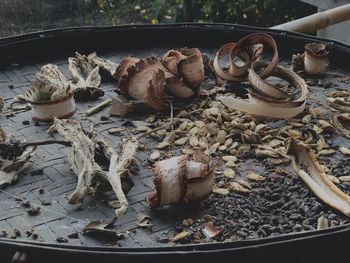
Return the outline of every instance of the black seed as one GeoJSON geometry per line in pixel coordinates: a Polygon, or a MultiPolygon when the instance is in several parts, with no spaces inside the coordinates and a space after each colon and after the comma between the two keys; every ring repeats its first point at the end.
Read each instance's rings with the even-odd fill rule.
{"type": "Polygon", "coordinates": [[[302,226],[299,224],[295,224],[292,229],[293,231],[298,232],[302,230],[302,226]]]}
{"type": "Polygon", "coordinates": [[[21,123],[24,125],[29,125],[31,123],[27,120],[25,120],[21,123]]]}
{"type": "Polygon", "coordinates": [[[60,237],[56,238],[56,241],[59,243],[67,243],[68,241],[68,239],[64,237],[60,237]]]}

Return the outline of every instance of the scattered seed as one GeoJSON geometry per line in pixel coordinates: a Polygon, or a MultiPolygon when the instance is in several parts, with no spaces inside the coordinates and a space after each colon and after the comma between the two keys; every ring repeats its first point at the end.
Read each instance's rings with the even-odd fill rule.
{"type": "Polygon", "coordinates": [[[160,157],[160,152],[158,150],[154,150],[156,151],[152,152],[151,156],[150,154],[150,159],[153,161],[155,161],[159,159],[160,157]]]}
{"type": "Polygon", "coordinates": [[[350,155],[350,149],[346,147],[340,147],[340,151],[345,155],[350,155]]]}
{"type": "Polygon", "coordinates": [[[247,174],[247,178],[252,181],[263,181],[267,179],[265,177],[258,174],[252,171],[249,171],[247,174]]]}
{"type": "Polygon", "coordinates": [[[230,168],[226,168],[223,173],[224,176],[230,178],[234,178],[235,176],[235,172],[234,170],[230,168]]]}
{"type": "Polygon", "coordinates": [[[212,191],[215,193],[222,195],[227,195],[229,194],[229,190],[225,188],[216,188],[212,191]]]}

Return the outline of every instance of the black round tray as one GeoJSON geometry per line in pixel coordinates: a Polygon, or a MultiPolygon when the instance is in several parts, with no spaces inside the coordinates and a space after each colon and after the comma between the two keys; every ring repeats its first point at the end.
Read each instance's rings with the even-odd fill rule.
{"type": "MultiPolygon", "coordinates": [[[[10,101],[13,89],[19,93],[26,89],[31,76],[43,65],[49,62],[60,64],[66,63],[67,57],[73,55],[76,50],[84,54],[95,51],[99,54],[122,57],[129,54],[141,56],[162,54],[166,49],[185,46],[192,47],[198,47],[205,52],[212,54],[224,43],[235,41],[248,34],[255,32],[266,32],[273,36],[278,45],[281,59],[290,60],[292,54],[302,51],[305,44],[312,41],[320,41],[326,43],[330,52],[330,61],[333,67],[341,69],[343,73],[350,70],[350,47],[338,42],[284,31],[228,24],[168,24],[166,25],[129,25],[113,27],[84,27],[59,29],[33,33],[0,39],[0,72],[6,71],[6,79],[2,81],[0,73],[1,95],[10,101]]],[[[162,261],[173,262],[186,261],[213,262],[214,260],[248,262],[258,261],[281,262],[321,262],[345,257],[350,239],[349,224],[325,230],[304,232],[260,239],[255,239],[223,243],[155,247],[146,243],[141,247],[107,247],[91,244],[56,244],[52,242],[34,242],[0,238],[0,248],[1,262],[9,262],[16,252],[26,254],[26,262],[60,262],[78,260],[82,262],[120,262],[124,260],[135,262],[158,262],[162,261]]],[[[31,118],[29,114],[13,120],[14,126],[26,118],[31,118]]],[[[35,129],[27,132],[34,138],[39,133],[35,129]]],[[[18,185],[19,190],[28,188],[28,183],[18,185]]],[[[64,160],[62,156],[54,156],[51,161],[64,160]]],[[[2,194],[0,197],[0,212],[6,212],[1,203],[2,194]]],[[[113,90],[115,86],[107,86],[108,93],[113,90]]],[[[106,214],[111,217],[113,212],[111,208],[106,214]]],[[[71,185],[67,184],[67,191],[72,190],[71,185]]],[[[12,194],[16,193],[15,185],[12,189],[12,194]]],[[[134,195],[141,200],[144,196],[134,195]]],[[[28,137],[23,132],[19,136],[28,137]]],[[[48,148],[46,154],[50,154],[50,148],[48,148]]]]}

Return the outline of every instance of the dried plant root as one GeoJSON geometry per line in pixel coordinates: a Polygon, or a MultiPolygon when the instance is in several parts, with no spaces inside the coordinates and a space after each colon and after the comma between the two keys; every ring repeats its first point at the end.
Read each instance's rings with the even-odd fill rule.
{"type": "MultiPolygon", "coordinates": [[[[31,147],[27,147],[25,151],[17,158],[12,161],[11,162],[12,158],[7,158],[5,159],[0,172],[0,186],[10,184],[17,180],[18,178],[19,173],[23,170],[32,158],[34,156],[34,152],[36,148],[35,146],[29,146],[31,147]]],[[[0,127],[0,142],[2,143],[6,142],[6,135],[4,131],[0,127]]],[[[8,157],[10,156],[5,156],[8,157]]]]}
{"type": "Polygon", "coordinates": [[[150,194],[145,198],[151,207],[160,207],[178,202],[182,200],[193,201],[199,201],[208,197],[212,190],[213,186],[213,174],[210,166],[209,157],[208,157],[201,153],[197,153],[193,160],[189,160],[188,155],[183,155],[160,161],[155,164],[154,176],[154,180],[156,191],[150,194]]]}
{"type": "Polygon", "coordinates": [[[116,79],[117,79],[117,70],[118,64],[115,63],[107,59],[102,58],[97,56],[96,52],[93,52],[87,56],[87,59],[92,66],[94,67],[98,66],[101,72],[102,69],[105,73],[106,72],[112,77],[116,79]]]}
{"type": "Polygon", "coordinates": [[[75,87],[75,98],[78,100],[84,100],[82,101],[91,100],[95,100],[104,95],[104,91],[100,87],[101,81],[101,77],[99,73],[99,66],[94,66],[85,55],[82,55],[76,52],[76,56],[68,58],[69,65],[69,69],[73,77],[73,83],[75,87]]]}
{"type": "Polygon", "coordinates": [[[330,206],[348,216],[350,216],[350,197],[340,190],[329,178],[322,167],[318,162],[315,155],[312,150],[303,143],[291,137],[287,148],[287,152],[291,155],[292,159],[292,167],[295,172],[305,183],[309,187],[313,193],[325,203],[330,206]]]}
{"type": "Polygon", "coordinates": [[[128,208],[128,203],[124,193],[129,191],[130,188],[127,189],[122,182],[123,178],[129,179],[128,172],[128,168],[134,157],[138,144],[137,140],[128,140],[124,145],[120,156],[114,151],[112,147],[102,140],[97,138],[97,134],[93,130],[88,133],[84,131],[80,122],[71,119],[65,120],[54,119],[54,123],[47,131],[51,134],[56,131],[66,138],[72,145],[72,150],[68,157],[68,161],[73,171],[78,177],[78,182],[76,188],[70,196],[68,202],[71,204],[80,204],[89,192],[95,193],[106,188],[102,187],[107,184],[111,186],[122,206],[122,207],[116,210],[116,214],[117,218],[121,217],[128,208]],[[106,171],[102,167],[105,163],[96,160],[108,161],[108,167],[106,171]]]}
{"type": "Polygon", "coordinates": [[[138,145],[138,141],[135,139],[129,139],[124,143],[120,156],[116,153],[112,147],[102,140],[99,141],[99,144],[103,146],[106,157],[110,159],[110,164],[108,172],[105,175],[106,179],[110,184],[112,188],[116,195],[121,207],[115,210],[116,216],[118,218],[125,214],[127,210],[129,205],[126,197],[123,191],[121,179],[123,174],[128,173],[128,168],[135,159],[134,158],[138,145]]]}

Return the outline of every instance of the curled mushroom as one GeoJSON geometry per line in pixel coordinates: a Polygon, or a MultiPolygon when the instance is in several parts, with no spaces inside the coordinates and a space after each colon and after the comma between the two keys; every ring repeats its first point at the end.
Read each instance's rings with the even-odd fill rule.
{"type": "Polygon", "coordinates": [[[255,68],[263,67],[267,65],[262,62],[256,62],[248,71],[248,78],[251,88],[249,91],[249,98],[244,100],[231,96],[233,95],[219,96],[218,98],[225,106],[237,110],[244,111],[250,114],[274,118],[284,118],[286,119],[291,118],[299,114],[305,109],[306,99],[308,93],[308,89],[306,83],[301,77],[291,70],[278,66],[274,70],[271,75],[285,80],[291,83],[299,92],[299,96],[294,99],[281,89],[268,83],[255,73],[255,68]]]}
{"type": "Polygon", "coordinates": [[[192,87],[196,87],[200,86],[204,79],[204,66],[201,51],[197,48],[183,48],[181,49],[168,51],[162,58],[162,62],[167,69],[172,73],[177,76],[182,77],[184,82],[192,87]]]}
{"type": "Polygon", "coordinates": [[[163,111],[167,110],[168,106],[166,101],[165,86],[165,74],[169,75],[170,74],[163,70],[160,62],[156,57],[153,57],[142,60],[127,68],[127,74],[123,74],[119,80],[119,88],[123,94],[128,95],[133,98],[144,102],[151,107],[158,110],[163,111]]]}
{"type": "Polygon", "coordinates": [[[278,54],[277,45],[274,39],[270,36],[266,34],[262,33],[255,33],[247,36],[243,38],[236,43],[229,43],[222,46],[217,53],[213,64],[216,74],[221,78],[225,80],[236,81],[243,81],[247,78],[248,72],[248,68],[250,68],[252,63],[256,61],[261,57],[262,53],[264,47],[270,47],[273,51],[273,56],[271,61],[265,69],[261,72],[259,74],[261,78],[267,78],[274,69],[278,61],[278,54]],[[225,70],[220,63],[221,58],[225,56],[229,56],[229,66],[228,70],[225,70]],[[236,62],[236,56],[243,61],[243,65],[239,65],[236,62]]]}
{"type": "Polygon", "coordinates": [[[326,45],[321,43],[309,43],[305,45],[305,52],[304,65],[305,71],[307,74],[314,75],[321,75],[325,73],[328,65],[328,57],[327,59],[328,52],[326,48],[326,45]]]}
{"type": "Polygon", "coordinates": [[[213,174],[210,165],[209,158],[203,154],[201,152],[199,155],[203,156],[202,159],[196,158],[190,161],[188,155],[183,155],[159,161],[155,164],[154,176],[154,180],[156,191],[149,194],[146,198],[146,200],[151,207],[160,207],[178,202],[182,200],[191,201],[199,201],[208,197],[212,190],[213,186],[213,174]]]}

